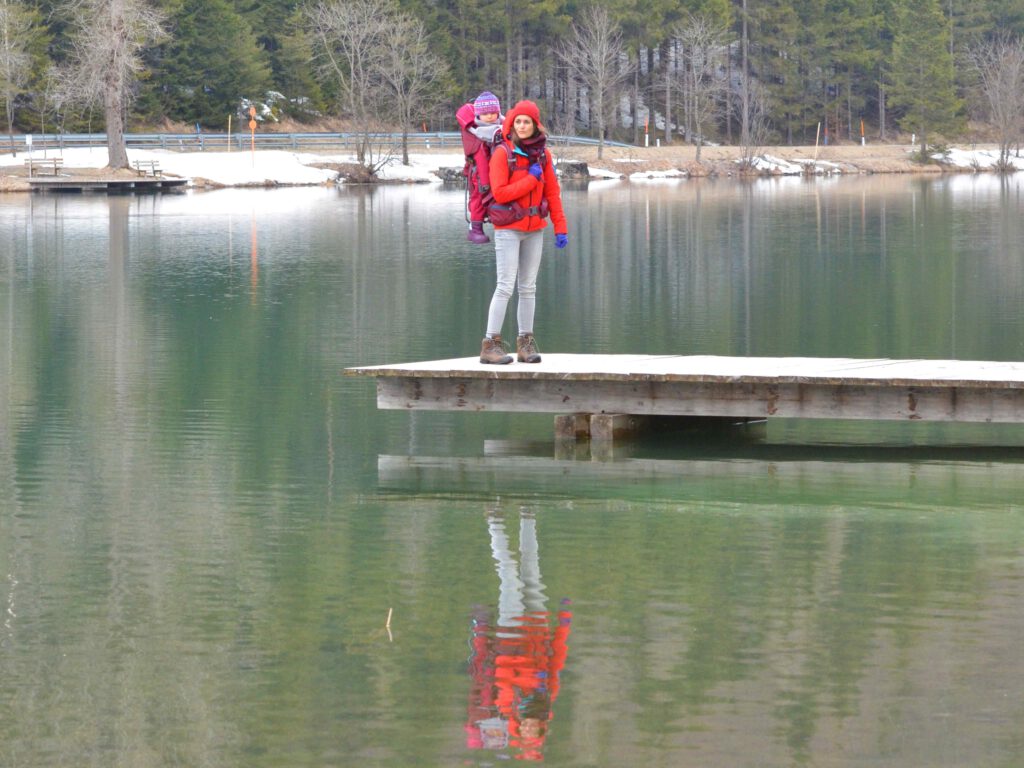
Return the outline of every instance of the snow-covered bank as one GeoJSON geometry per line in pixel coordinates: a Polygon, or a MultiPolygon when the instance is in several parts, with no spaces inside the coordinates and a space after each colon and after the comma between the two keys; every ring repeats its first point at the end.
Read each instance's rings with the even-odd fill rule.
{"type": "MultiPolygon", "coordinates": [[[[276,150],[220,152],[178,152],[166,150],[150,150],[128,149],[129,162],[154,160],[165,176],[186,178],[195,183],[208,183],[221,186],[313,185],[334,183],[338,178],[338,170],[327,166],[355,163],[355,158],[350,154],[317,154],[276,150]]],[[[411,157],[409,167],[395,161],[382,168],[378,175],[383,180],[417,182],[441,182],[435,171],[442,167],[462,167],[464,160],[462,154],[424,154],[411,157]]],[[[22,169],[26,158],[63,157],[64,174],[71,174],[76,169],[101,169],[107,165],[108,155],[104,147],[66,149],[62,152],[36,150],[26,153],[0,155],[0,175],[5,168],[22,169]]]]}
{"type": "MultiPolygon", "coordinates": [[[[319,154],[275,150],[222,152],[184,152],[128,149],[129,161],[154,160],[165,175],[189,179],[194,185],[209,184],[220,186],[320,185],[335,183],[339,177],[337,166],[354,163],[351,153],[319,154]]],[[[426,153],[410,155],[410,165],[403,165],[397,158],[379,170],[378,177],[385,181],[402,182],[440,183],[439,168],[461,168],[464,157],[459,153],[426,153]]],[[[0,176],[12,176],[15,169],[24,177],[24,159],[62,156],[65,174],[73,174],[75,169],[101,169],[107,165],[107,153],[105,147],[67,149],[62,152],[34,150],[31,154],[0,155],[0,176]]],[[[765,152],[754,159],[754,166],[763,173],[774,175],[827,175],[858,172],[855,164],[799,157],[786,159],[765,152]]],[[[629,160],[617,159],[589,165],[591,178],[640,180],[685,178],[688,174],[680,168],[645,168],[642,159],[629,160]]],[[[935,157],[951,169],[984,170],[993,168],[999,155],[991,149],[968,150],[952,149],[943,157],[935,157]]],[[[1024,158],[1013,158],[1014,168],[1024,169],[1024,158]]]]}

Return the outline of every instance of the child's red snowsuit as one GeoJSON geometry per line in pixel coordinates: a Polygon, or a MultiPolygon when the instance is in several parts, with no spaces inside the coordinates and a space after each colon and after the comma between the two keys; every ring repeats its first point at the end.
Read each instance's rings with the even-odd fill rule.
{"type": "Polygon", "coordinates": [[[474,125],[476,119],[474,106],[472,102],[461,106],[455,114],[460,127],[466,162],[463,172],[466,176],[469,189],[469,210],[470,220],[474,222],[482,222],[486,220],[487,207],[493,200],[490,193],[489,160],[491,152],[491,146],[472,134],[468,129],[474,125]]]}

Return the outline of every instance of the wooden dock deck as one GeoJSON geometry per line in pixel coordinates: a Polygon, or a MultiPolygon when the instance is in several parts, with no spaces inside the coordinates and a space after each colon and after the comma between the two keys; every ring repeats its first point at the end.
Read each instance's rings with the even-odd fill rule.
{"type": "MultiPolygon", "coordinates": [[[[823,358],[783,358],[659,355],[545,354],[541,364],[481,365],[476,357],[345,369],[347,375],[376,377],[379,409],[528,412],[561,414],[564,421],[555,423],[561,437],[571,430],[578,436],[594,429],[594,417],[605,416],[657,417],[662,416],[721,417],[741,420],[783,418],[889,420],[992,423],[1024,423],[1024,362],[823,358]]],[[[601,435],[616,427],[603,421],[597,428],[601,435]]]]}
{"type": "Polygon", "coordinates": [[[32,192],[94,192],[117,193],[172,191],[183,191],[189,180],[181,178],[149,177],[110,179],[94,178],[50,177],[34,177],[28,180],[32,192]]]}

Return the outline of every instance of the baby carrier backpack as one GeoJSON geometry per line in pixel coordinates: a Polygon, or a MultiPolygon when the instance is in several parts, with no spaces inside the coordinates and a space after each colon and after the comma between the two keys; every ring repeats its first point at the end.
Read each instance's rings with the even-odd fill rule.
{"type": "Polygon", "coordinates": [[[485,211],[493,201],[489,188],[485,191],[479,189],[479,183],[480,173],[476,166],[476,161],[475,157],[481,148],[487,146],[481,139],[471,133],[469,129],[475,122],[476,117],[473,103],[466,103],[456,111],[456,118],[460,127],[460,133],[464,151],[465,161],[463,172],[467,182],[466,191],[466,219],[470,221],[469,212],[469,198],[471,189],[478,191],[482,198],[481,202],[485,211]]]}

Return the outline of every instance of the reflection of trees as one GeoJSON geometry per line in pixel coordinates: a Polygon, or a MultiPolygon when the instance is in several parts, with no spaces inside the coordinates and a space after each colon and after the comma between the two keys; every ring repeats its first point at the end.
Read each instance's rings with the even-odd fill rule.
{"type": "MultiPolygon", "coordinates": [[[[135,312],[138,306],[126,281],[132,250],[131,216],[141,211],[131,198],[110,198],[105,233],[82,238],[76,257],[87,263],[90,279],[71,287],[52,277],[87,266],[66,258],[43,231],[34,241],[50,249],[25,256],[38,278],[26,286],[26,300],[7,318],[19,366],[5,372],[4,387],[17,386],[3,413],[14,418],[11,453],[3,457],[5,473],[13,476],[13,487],[6,489],[0,520],[10,520],[10,503],[20,498],[25,521],[21,537],[25,605],[13,615],[4,654],[9,663],[4,700],[14,691],[17,707],[5,721],[20,738],[4,741],[13,761],[109,763],[112,753],[134,764],[183,761],[197,765],[216,741],[231,738],[220,713],[212,706],[208,680],[226,660],[216,655],[179,653],[199,613],[208,608],[189,587],[181,589],[179,569],[188,563],[219,563],[226,558],[211,524],[216,518],[215,502],[194,509],[168,501],[186,489],[172,477],[151,474],[159,444],[140,439],[139,425],[148,421],[146,390],[153,382],[145,377],[147,350],[135,312]],[[191,731],[198,737],[187,742],[153,735],[151,723],[159,722],[164,735],[191,731]],[[194,514],[205,523],[185,532],[182,526],[194,514]],[[17,754],[29,744],[34,754],[17,754]]],[[[197,571],[192,586],[212,574],[197,571]]]]}
{"type": "MultiPolygon", "coordinates": [[[[894,752],[936,765],[948,725],[928,719],[933,708],[955,707],[962,697],[985,696],[985,687],[995,681],[986,673],[970,674],[951,688],[939,681],[955,669],[968,669],[976,656],[1008,650],[1013,632],[1000,630],[999,612],[976,600],[986,555],[960,534],[915,537],[918,521],[898,522],[868,514],[806,515],[766,507],[734,518],[727,505],[708,505],[697,515],[675,516],[664,506],[642,513],[642,504],[586,516],[588,525],[617,525],[617,544],[594,551],[581,540],[573,559],[584,574],[591,563],[603,574],[597,596],[608,611],[596,634],[573,643],[576,699],[588,702],[574,723],[578,754],[594,754],[592,742],[603,744],[601,755],[645,761],[645,745],[657,756],[701,753],[710,764],[755,753],[766,764],[814,763],[827,755],[836,760],[836,734],[845,733],[842,743],[867,745],[869,753],[887,736],[887,723],[914,722],[930,733],[917,732],[894,752]],[[950,644],[950,623],[935,614],[954,605],[978,630],[950,644]],[[656,573],[658,585],[647,594],[633,585],[656,573]],[[973,643],[985,633],[984,652],[973,643]],[[621,717],[635,707],[626,724],[621,717]],[[609,709],[616,715],[594,714],[609,709]]],[[[963,731],[970,755],[986,750],[984,737],[963,731]]]]}
{"type": "Polygon", "coordinates": [[[1016,218],[1011,202],[1000,203],[995,178],[974,179],[977,191],[960,189],[971,181],[959,178],[946,181],[895,179],[834,183],[796,179],[757,180],[737,189],[737,182],[708,180],[628,185],[590,191],[584,211],[568,206],[586,255],[559,267],[572,290],[552,301],[564,323],[575,325],[558,345],[576,351],[583,337],[588,351],[728,354],[990,359],[1005,346],[1010,327],[972,296],[987,295],[1012,318],[1021,267],[1006,231],[1016,218]],[[634,329],[644,328],[640,349],[634,329]],[[964,203],[971,193],[980,201],[977,205],[964,203]]]}
{"type": "MultiPolygon", "coordinates": [[[[451,251],[429,231],[441,220],[421,205],[405,207],[408,226],[391,228],[392,197],[375,206],[372,192],[326,199],[328,209],[288,213],[286,228],[273,215],[259,218],[259,281],[250,297],[249,216],[236,217],[242,231],[232,234],[232,219],[162,216],[158,198],[33,198],[33,210],[2,267],[8,274],[1,334],[10,341],[2,370],[2,488],[0,559],[17,583],[0,580],[0,593],[26,606],[12,622],[0,698],[0,714],[18,738],[3,740],[1,764],[57,728],[57,748],[107,764],[112,750],[136,764],[160,762],[204,763],[204,756],[241,753],[244,737],[265,730],[253,687],[272,679],[280,691],[295,690],[294,664],[278,678],[267,671],[270,657],[306,647],[320,598],[307,596],[300,560],[308,554],[346,575],[345,541],[333,536],[330,551],[319,551],[300,535],[310,510],[337,488],[346,501],[373,453],[360,448],[381,438],[371,390],[339,378],[343,366],[384,361],[409,343],[405,331],[435,303],[462,306],[439,292],[428,292],[438,260],[424,261],[423,243],[436,241],[446,261],[451,251]],[[47,647],[59,649],[56,657],[36,657],[47,647]],[[13,500],[24,500],[25,512],[14,515],[13,500]]],[[[343,689],[368,672],[359,661],[340,665],[343,689]]],[[[383,664],[380,691],[385,701],[405,670],[389,675],[383,664]]],[[[296,701],[295,728],[315,715],[296,701]]],[[[264,708],[280,705],[273,691],[262,698],[264,708]]],[[[320,669],[302,678],[315,689],[320,669]]],[[[387,609],[374,595],[374,615],[387,609]]],[[[436,327],[424,324],[422,334],[436,336],[436,327]]]]}
{"type": "MultiPolygon", "coordinates": [[[[341,192],[328,209],[259,221],[260,282],[250,301],[249,216],[241,216],[234,260],[223,227],[193,234],[196,217],[150,219],[152,199],[33,200],[31,258],[20,235],[7,259],[0,334],[8,343],[0,372],[0,611],[14,599],[16,616],[0,627],[0,698],[0,763],[44,762],[25,746],[54,743],[67,754],[50,761],[107,763],[116,750],[132,763],[311,764],[382,760],[415,765],[426,753],[456,757],[466,677],[451,661],[464,651],[465,615],[492,555],[480,534],[480,506],[451,493],[358,497],[379,444],[405,443],[407,416],[376,413],[366,382],[340,379],[344,365],[386,362],[408,354],[454,355],[478,342],[493,254],[453,250],[462,228],[420,204],[401,206],[401,191],[341,192]],[[393,605],[395,643],[381,629],[393,605]],[[336,504],[326,502],[331,466],[336,504]]],[[[765,763],[820,762],[854,741],[916,763],[943,764],[943,748],[977,766],[993,754],[1019,756],[1020,686],[1020,526],[1013,506],[971,511],[961,474],[935,486],[936,501],[915,494],[908,514],[827,476],[778,477],[766,471],[764,491],[736,493],[737,483],[686,478],[687,496],[669,501],[598,477],[583,493],[566,481],[553,494],[573,503],[545,505],[545,580],[585,599],[589,611],[558,706],[558,750],[595,763],[678,764],[699,752],[708,764],[734,764],[736,753],[764,755],[765,763]],[[937,703],[985,716],[944,718],[937,703]]],[[[956,249],[983,235],[1013,240],[1011,223],[953,212],[950,190],[917,195],[918,218],[911,234],[904,179],[888,194],[822,194],[820,219],[806,234],[806,210],[758,184],[750,187],[750,278],[742,284],[734,187],[712,182],[600,192],[574,208],[581,250],[547,260],[558,278],[544,283],[553,348],[635,351],[637,326],[650,350],[690,350],[691,337],[728,352],[737,337],[735,297],[749,288],[752,352],[786,352],[792,340],[824,352],[841,342],[865,353],[919,330],[920,317],[891,306],[900,295],[935,292],[939,313],[951,314],[950,269],[968,297],[982,284],[999,317],[975,305],[957,307],[963,341],[976,325],[979,350],[997,346],[1021,265],[996,246],[968,266],[956,249]],[[843,322],[854,310],[892,325],[843,322]],[[624,211],[643,213],[616,227],[624,211]]],[[[432,445],[453,445],[487,432],[480,424],[423,418],[432,445]]],[[[937,333],[927,349],[942,350],[948,336],[937,333]]]]}

